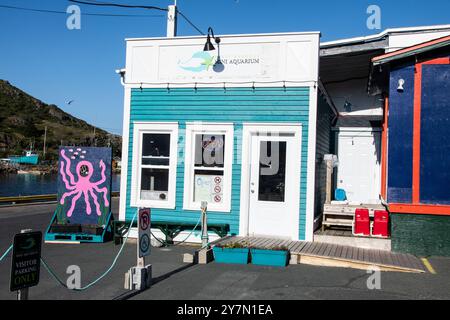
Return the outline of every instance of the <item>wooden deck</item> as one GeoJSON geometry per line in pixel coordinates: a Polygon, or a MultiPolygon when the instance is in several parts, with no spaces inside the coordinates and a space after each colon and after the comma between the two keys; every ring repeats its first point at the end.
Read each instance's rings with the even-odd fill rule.
{"type": "Polygon", "coordinates": [[[425,268],[420,260],[416,257],[409,254],[393,253],[388,251],[365,249],[326,243],[294,241],[257,237],[227,237],[229,238],[217,241],[213,245],[221,245],[233,242],[237,242],[245,245],[251,247],[265,248],[269,249],[281,246],[287,247],[290,251],[291,257],[291,264],[301,263],[327,266],[348,267],[362,269],[368,269],[373,266],[379,267],[381,271],[387,271],[415,272],[420,273],[425,272],[425,268]]]}

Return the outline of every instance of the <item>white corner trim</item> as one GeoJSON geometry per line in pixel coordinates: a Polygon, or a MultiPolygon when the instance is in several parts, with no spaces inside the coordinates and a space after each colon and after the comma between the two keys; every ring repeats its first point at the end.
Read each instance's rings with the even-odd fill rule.
{"type": "Polygon", "coordinates": [[[309,123],[308,134],[308,149],[307,172],[306,218],[305,225],[305,241],[313,241],[315,205],[315,189],[316,143],[317,117],[317,113],[318,91],[317,87],[313,86],[310,89],[309,123]]]}
{"type": "Polygon", "coordinates": [[[124,88],[124,108],[123,123],[122,146],[121,169],[120,196],[119,209],[119,221],[126,221],[126,203],[127,199],[128,167],[129,139],[130,121],[131,88],[124,88]]]}

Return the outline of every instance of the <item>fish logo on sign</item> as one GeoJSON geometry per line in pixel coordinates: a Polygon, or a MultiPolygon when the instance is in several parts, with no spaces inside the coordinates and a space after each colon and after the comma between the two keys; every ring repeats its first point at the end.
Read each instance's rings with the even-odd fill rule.
{"type": "Polygon", "coordinates": [[[192,72],[197,73],[205,71],[209,71],[210,67],[212,67],[215,63],[215,57],[210,55],[208,52],[201,51],[193,54],[191,58],[186,61],[183,62],[179,61],[179,67],[184,70],[192,72]]]}

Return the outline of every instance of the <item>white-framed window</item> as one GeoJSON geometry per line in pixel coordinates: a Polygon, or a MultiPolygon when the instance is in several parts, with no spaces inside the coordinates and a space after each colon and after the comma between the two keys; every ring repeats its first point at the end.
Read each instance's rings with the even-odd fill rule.
{"type": "Polygon", "coordinates": [[[142,207],[175,209],[176,187],[177,154],[178,132],[178,123],[134,122],[133,140],[131,202],[131,206],[142,207]]]}
{"type": "Polygon", "coordinates": [[[208,211],[217,212],[231,212],[231,206],[232,165],[233,157],[233,149],[234,141],[233,124],[205,123],[187,123],[186,130],[185,165],[184,196],[184,204],[183,208],[187,210],[200,210],[202,200],[208,202],[208,211]]]}

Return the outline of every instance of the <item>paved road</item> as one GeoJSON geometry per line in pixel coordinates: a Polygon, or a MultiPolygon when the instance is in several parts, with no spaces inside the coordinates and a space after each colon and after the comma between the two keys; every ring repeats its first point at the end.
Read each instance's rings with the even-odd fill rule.
{"type": "MultiPolygon", "coordinates": [[[[126,245],[122,256],[112,273],[89,290],[82,292],[69,291],[59,286],[42,267],[40,284],[30,290],[31,299],[109,299],[120,298],[143,299],[256,299],[260,300],[275,299],[450,299],[450,259],[437,257],[429,259],[438,274],[381,273],[381,290],[368,290],[366,283],[369,276],[365,271],[339,268],[330,268],[301,265],[282,269],[265,267],[222,265],[214,263],[207,265],[187,265],[182,263],[182,253],[193,253],[194,247],[175,247],[168,249],[154,249],[149,262],[153,265],[154,284],[151,289],[131,296],[123,288],[124,273],[135,263],[136,247],[131,243],[126,245]]],[[[101,244],[67,245],[45,244],[43,248],[43,256],[62,278],[69,265],[79,265],[82,271],[82,286],[98,277],[111,263],[119,248],[111,243],[101,244]]],[[[14,234],[24,228],[44,231],[52,215],[53,205],[38,205],[32,206],[9,208],[0,208],[0,254],[7,248],[14,234]]],[[[15,299],[15,294],[9,292],[9,279],[10,257],[0,263],[0,299],[15,299]]],[[[113,208],[118,208],[117,198],[113,202],[113,208]]]]}

